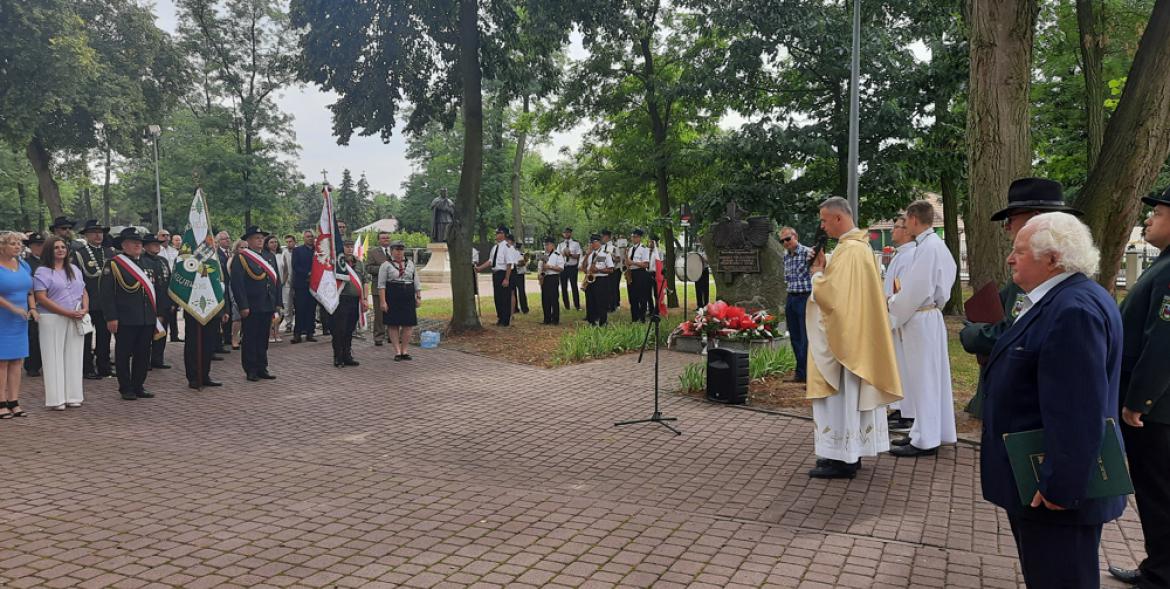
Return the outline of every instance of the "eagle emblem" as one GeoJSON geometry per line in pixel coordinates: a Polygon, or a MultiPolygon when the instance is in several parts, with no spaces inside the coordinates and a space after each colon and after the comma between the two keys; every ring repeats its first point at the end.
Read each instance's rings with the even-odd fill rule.
{"type": "Polygon", "coordinates": [[[1165,321],[1170,322],[1170,295],[1163,296],[1163,297],[1159,311],[1159,319],[1165,321]]]}
{"type": "Polygon", "coordinates": [[[744,249],[748,247],[761,248],[765,247],[773,230],[773,221],[767,216],[755,216],[742,220],[743,213],[747,213],[733,201],[728,203],[726,212],[713,227],[713,242],[715,246],[724,249],[744,249]]]}

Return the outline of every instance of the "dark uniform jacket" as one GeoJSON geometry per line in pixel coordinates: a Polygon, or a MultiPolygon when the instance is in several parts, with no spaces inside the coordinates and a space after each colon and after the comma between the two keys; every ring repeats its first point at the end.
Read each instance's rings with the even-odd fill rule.
{"type": "Polygon", "coordinates": [[[1116,303],[1102,287],[1078,272],[1052,288],[1037,304],[1000,336],[988,361],[979,387],[985,396],[981,457],[981,484],[984,497],[1014,516],[1055,524],[1097,525],[1118,518],[1125,509],[1125,496],[1096,499],[1086,498],[1090,471],[1095,468],[1108,417],[1118,428],[1118,388],[1122,349],[1122,326],[1116,303]],[[1047,455],[1039,471],[1039,489],[1046,499],[1068,509],[1061,512],[1021,505],[1002,435],[1043,428],[1047,455]]]}
{"type": "Polygon", "coordinates": [[[153,280],[156,296],[159,300],[159,307],[158,311],[160,315],[164,315],[169,311],[171,304],[170,297],[168,293],[171,274],[171,268],[166,258],[159,256],[143,253],[142,260],[150,266],[147,269],[147,273],[153,280]],[[162,303],[165,298],[166,304],[162,303]]]}
{"type": "MultiPolygon", "coordinates": [[[[135,275],[118,267],[116,262],[111,260],[107,265],[108,273],[101,282],[101,292],[99,298],[105,321],[119,321],[120,326],[132,326],[155,325],[157,319],[155,309],[152,305],[146,288],[141,285],[135,275]]],[[[136,261],[137,265],[156,287],[156,298],[158,305],[157,315],[163,315],[169,308],[170,300],[166,293],[157,291],[158,279],[154,276],[158,273],[152,262],[144,255],[136,261]]]]}
{"type": "MultiPolygon", "coordinates": [[[[274,313],[278,307],[283,307],[282,295],[279,274],[274,281],[270,279],[264,267],[248,258],[242,253],[238,253],[231,259],[230,281],[237,308],[242,312],[247,309],[254,313],[274,313]]],[[[270,265],[274,272],[278,272],[275,257],[271,252],[264,251],[259,253],[270,265]]]]}
{"type": "Polygon", "coordinates": [[[73,255],[75,262],[82,272],[87,293],[91,301],[100,301],[104,283],[111,279],[110,268],[109,264],[115,256],[113,248],[108,246],[96,247],[91,247],[87,241],[76,245],[73,251],[73,255]]]}
{"type": "Polygon", "coordinates": [[[1120,310],[1124,327],[1124,342],[1120,391],[1121,403],[1130,410],[1145,414],[1143,420],[1170,425],[1170,336],[1170,248],[1167,248],[1142,275],[1121,304],[1120,310]]]}
{"type": "MultiPolygon", "coordinates": [[[[35,275],[36,270],[42,265],[40,257],[33,255],[30,251],[21,257],[28,265],[30,269],[30,273],[35,275]]],[[[71,263],[73,260],[67,260],[65,261],[71,263]]]]}
{"type": "Polygon", "coordinates": [[[293,248],[292,259],[292,272],[291,283],[294,288],[303,289],[309,288],[311,271],[312,271],[312,262],[315,256],[315,252],[313,248],[303,245],[293,248]]]}

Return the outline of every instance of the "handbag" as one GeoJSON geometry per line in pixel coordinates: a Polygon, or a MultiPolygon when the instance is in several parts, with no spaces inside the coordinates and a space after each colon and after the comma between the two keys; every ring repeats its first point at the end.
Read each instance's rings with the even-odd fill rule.
{"type": "Polygon", "coordinates": [[[80,319],[75,320],[74,324],[78,334],[83,337],[94,332],[95,329],[90,315],[87,313],[80,319]]]}

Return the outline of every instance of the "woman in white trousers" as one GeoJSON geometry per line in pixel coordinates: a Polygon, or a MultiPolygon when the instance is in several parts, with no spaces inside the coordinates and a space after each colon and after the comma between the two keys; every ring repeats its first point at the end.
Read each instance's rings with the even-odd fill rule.
{"type": "Polygon", "coordinates": [[[80,268],[70,263],[67,243],[53,235],[46,240],[43,256],[43,265],[37,269],[34,278],[34,294],[41,312],[39,325],[46,407],[56,410],[63,410],[67,407],[80,407],[84,399],[83,388],[82,363],[84,337],[78,331],[79,321],[88,313],[89,302],[80,268]]]}

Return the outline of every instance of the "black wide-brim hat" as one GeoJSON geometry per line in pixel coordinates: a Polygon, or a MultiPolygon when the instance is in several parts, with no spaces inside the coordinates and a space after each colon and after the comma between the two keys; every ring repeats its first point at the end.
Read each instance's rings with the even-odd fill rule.
{"type": "Polygon", "coordinates": [[[60,227],[63,227],[72,229],[76,225],[76,221],[69,219],[63,215],[59,217],[55,218],[49,228],[50,231],[60,227]]]}
{"type": "Polygon", "coordinates": [[[1151,196],[1142,197],[1142,202],[1151,206],[1156,206],[1160,205],[1165,206],[1170,206],[1170,187],[1164,193],[1159,196],[1149,197],[1151,196]]]}
{"type": "Polygon", "coordinates": [[[100,231],[104,233],[108,233],[111,227],[104,226],[94,219],[86,220],[79,233],[84,234],[93,231],[100,231]]]}
{"type": "Polygon", "coordinates": [[[251,236],[256,235],[260,235],[266,237],[271,234],[261,230],[258,226],[249,226],[241,237],[244,240],[248,240],[251,236]]]}
{"type": "Polygon", "coordinates": [[[44,243],[45,239],[42,233],[38,232],[32,232],[27,235],[27,238],[23,240],[23,244],[27,246],[36,243],[44,243]]]}
{"type": "Polygon", "coordinates": [[[145,245],[154,243],[159,244],[165,243],[162,240],[158,239],[156,235],[152,234],[145,234],[142,238],[142,243],[145,245]]]}
{"type": "Polygon", "coordinates": [[[1023,178],[1013,181],[1009,188],[1007,207],[995,213],[990,217],[991,221],[1002,221],[1014,213],[1024,211],[1065,212],[1078,216],[1083,215],[1082,211],[1069,206],[1064,201],[1062,186],[1059,182],[1041,178],[1023,178]]]}
{"type": "Polygon", "coordinates": [[[143,242],[145,241],[145,236],[138,232],[137,228],[133,227],[125,227],[113,240],[114,247],[121,249],[123,242],[129,240],[143,242]]]}

